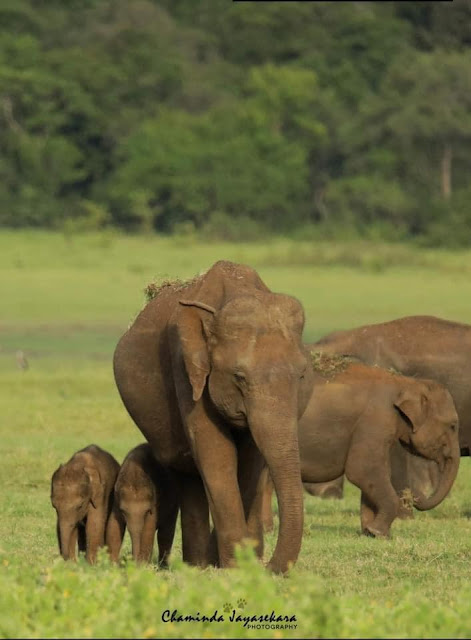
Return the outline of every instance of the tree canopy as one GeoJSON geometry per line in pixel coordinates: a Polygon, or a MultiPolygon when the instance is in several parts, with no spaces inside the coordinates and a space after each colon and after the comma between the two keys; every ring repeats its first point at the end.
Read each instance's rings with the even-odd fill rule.
{"type": "Polygon", "coordinates": [[[437,244],[467,243],[471,222],[471,0],[450,2],[240,3],[217,0],[0,0],[0,226],[31,226],[59,228],[68,223],[172,232],[184,225],[197,229],[224,230],[243,238],[243,231],[284,232],[305,228],[336,229],[341,225],[363,234],[374,230],[386,237],[421,237],[437,244]]]}

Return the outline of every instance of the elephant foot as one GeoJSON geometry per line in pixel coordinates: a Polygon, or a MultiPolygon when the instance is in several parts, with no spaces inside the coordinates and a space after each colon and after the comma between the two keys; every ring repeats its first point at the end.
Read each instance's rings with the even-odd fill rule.
{"type": "Polygon", "coordinates": [[[364,526],[362,533],[367,536],[369,537],[380,538],[388,538],[391,536],[390,535],[389,531],[380,530],[380,529],[374,527],[374,526],[369,525],[365,527],[364,526]]]}

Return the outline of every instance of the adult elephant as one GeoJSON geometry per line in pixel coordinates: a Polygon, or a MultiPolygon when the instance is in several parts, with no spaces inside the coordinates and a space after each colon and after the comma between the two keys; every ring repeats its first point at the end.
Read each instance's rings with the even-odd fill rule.
{"type": "MultiPolygon", "coordinates": [[[[352,356],[368,364],[394,369],[406,375],[434,379],[447,387],[453,398],[460,421],[459,439],[462,456],[469,456],[471,445],[471,326],[431,316],[408,316],[387,322],[362,326],[351,330],[333,332],[309,347],[314,350],[335,354],[352,356]]],[[[417,485],[423,481],[423,477],[407,459],[407,454],[403,452],[393,463],[393,469],[397,478],[394,484],[397,491],[406,486],[417,485]]],[[[428,470],[429,481],[432,485],[437,483],[437,471],[433,467],[428,470]]]]}
{"type": "Polygon", "coordinates": [[[258,554],[263,552],[262,507],[265,480],[263,470],[267,464],[274,483],[279,506],[280,524],[278,540],[268,568],[283,573],[296,561],[301,545],[303,525],[303,504],[297,433],[297,423],[307,404],[312,388],[312,369],[302,339],[304,312],[299,301],[287,295],[272,293],[251,267],[220,260],[204,274],[185,284],[166,284],[145,307],[118,343],[114,357],[114,371],[117,386],[127,410],[148,441],[158,462],[177,473],[179,482],[184,561],[203,566],[209,562],[209,505],[216,533],[219,565],[225,568],[233,563],[234,545],[248,537],[256,539],[258,554]]]}

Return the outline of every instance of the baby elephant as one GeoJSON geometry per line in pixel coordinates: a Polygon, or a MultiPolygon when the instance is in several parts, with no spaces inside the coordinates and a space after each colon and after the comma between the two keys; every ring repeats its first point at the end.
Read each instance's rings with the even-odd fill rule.
{"type": "Polygon", "coordinates": [[[113,509],[108,523],[106,539],[112,561],[117,562],[125,531],[127,525],[131,536],[133,557],[136,562],[151,562],[155,534],[158,530],[159,565],[167,567],[167,561],[172,547],[178,510],[177,489],[173,476],[159,465],[153,456],[149,444],[141,444],[130,451],[123,462],[115,485],[113,509]]]}
{"type": "Polygon", "coordinates": [[[315,374],[314,389],[307,408],[299,423],[298,429],[302,482],[324,482],[337,478],[345,472],[348,479],[361,489],[361,524],[363,533],[374,536],[388,536],[391,524],[400,511],[400,500],[391,482],[390,450],[397,441],[411,453],[437,462],[441,477],[432,495],[426,498],[421,494],[414,496],[415,507],[420,510],[430,509],[439,504],[448,494],[456,477],[460,459],[458,436],[458,418],[451,395],[444,386],[434,381],[410,378],[376,367],[350,362],[338,356],[313,354],[315,374]]]}
{"type": "Polygon", "coordinates": [[[65,560],[76,558],[76,549],[77,539],[79,551],[86,551],[86,559],[93,564],[96,560],[97,548],[104,545],[106,522],[111,510],[113,489],[119,470],[119,465],[112,455],[95,445],[90,445],[74,454],[66,464],[60,466],[53,474],[51,484],[51,502],[57,513],[57,535],[60,553],[65,560]]]}

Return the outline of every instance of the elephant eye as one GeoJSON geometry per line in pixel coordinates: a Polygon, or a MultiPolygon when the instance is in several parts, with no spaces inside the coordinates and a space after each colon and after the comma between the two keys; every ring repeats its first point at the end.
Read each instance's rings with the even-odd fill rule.
{"type": "Polygon", "coordinates": [[[451,430],[454,432],[457,430],[457,425],[458,424],[454,423],[450,425],[451,430]]]}
{"type": "Polygon", "coordinates": [[[243,382],[246,380],[246,376],[245,373],[239,370],[234,372],[234,376],[235,380],[239,382],[243,382]]]}

